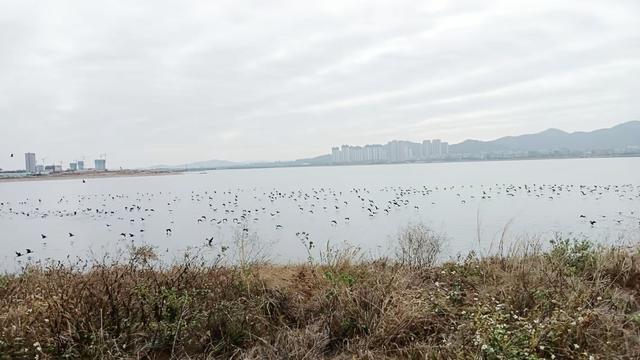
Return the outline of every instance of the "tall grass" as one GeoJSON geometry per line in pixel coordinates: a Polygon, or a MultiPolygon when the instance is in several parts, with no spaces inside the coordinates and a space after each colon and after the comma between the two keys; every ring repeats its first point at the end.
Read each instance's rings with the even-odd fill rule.
{"type": "Polygon", "coordinates": [[[363,261],[354,249],[339,251],[327,248],[321,261],[283,267],[246,259],[238,266],[226,265],[198,253],[170,266],[163,265],[149,247],[133,248],[126,262],[104,260],[84,271],[80,265],[56,264],[28,268],[22,273],[0,277],[0,353],[3,358],[91,358],[146,359],[277,358],[307,359],[328,358],[483,358],[487,359],[640,358],[640,255],[636,248],[603,248],[588,242],[558,238],[544,251],[537,245],[523,246],[505,255],[482,257],[472,254],[462,259],[435,264],[431,255],[418,261],[408,258],[363,261]]]}

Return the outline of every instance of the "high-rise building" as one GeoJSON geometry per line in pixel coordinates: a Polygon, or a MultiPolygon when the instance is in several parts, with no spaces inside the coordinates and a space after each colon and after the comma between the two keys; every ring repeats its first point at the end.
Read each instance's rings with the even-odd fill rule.
{"type": "Polygon", "coordinates": [[[429,158],[431,155],[431,141],[429,140],[424,140],[422,143],[422,159],[429,159],[429,158]]]}
{"type": "Polygon", "coordinates": [[[381,160],[378,157],[377,146],[373,145],[366,145],[364,148],[365,157],[364,161],[371,162],[377,161],[381,160]]]}
{"type": "Polygon", "coordinates": [[[388,143],[387,145],[389,157],[389,161],[394,162],[401,162],[413,159],[415,157],[414,153],[416,152],[411,142],[394,140],[388,143]]]}
{"type": "Polygon", "coordinates": [[[442,156],[444,157],[448,156],[449,152],[449,143],[447,142],[442,142],[441,151],[442,156]]]}
{"type": "Polygon", "coordinates": [[[77,170],[84,170],[84,161],[77,161],[77,170]]]}
{"type": "Polygon", "coordinates": [[[36,154],[34,153],[25,153],[25,168],[28,173],[35,173],[36,171],[36,154]]]}
{"type": "Polygon", "coordinates": [[[421,144],[418,143],[406,142],[408,150],[408,159],[411,160],[419,160],[422,156],[422,148],[421,144]]]}
{"type": "Polygon", "coordinates": [[[351,161],[350,148],[348,145],[342,145],[341,148],[341,162],[349,162],[351,161]]]}
{"type": "Polygon", "coordinates": [[[432,141],[432,157],[438,159],[442,157],[442,146],[441,148],[442,143],[440,139],[435,139],[433,140],[432,141]]]}
{"type": "Polygon", "coordinates": [[[95,170],[98,171],[106,171],[106,160],[104,159],[96,159],[95,162],[95,170]]]}
{"type": "Polygon", "coordinates": [[[77,163],[75,162],[73,162],[69,164],[69,170],[74,171],[78,170],[77,169],[77,163]]]}
{"type": "Polygon", "coordinates": [[[332,149],[331,158],[333,163],[337,163],[340,162],[340,149],[337,147],[333,147],[332,149]]]}
{"type": "Polygon", "coordinates": [[[391,162],[395,162],[400,161],[400,146],[399,141],[395,140],[393,140],[387,144],[388,151],[389,155],[389,159],[391,162]]]}
{"type": "Polygon", "coordinates": [[[353,153],[352,157],[352,161],[359,162],[361,162],[365,160],[364,152],[363,148],[360,146],[356,146],[351,148],[353,153]]]}

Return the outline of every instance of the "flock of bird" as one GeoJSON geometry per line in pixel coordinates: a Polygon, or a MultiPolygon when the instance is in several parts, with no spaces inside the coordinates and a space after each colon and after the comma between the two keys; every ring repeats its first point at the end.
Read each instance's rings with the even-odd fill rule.
{"type": "MultiPolygon", "coordinates": [[[[167,191],[127,193],[100,193],[64,196],[55,199],[30,197],[15,201],[0,199],[0,224],[11,219],[33,220],[56,219],[94,221],[114,239],[134,241],[145,233],[150,225],[157,235],[160,226],[163,236],[172,237],[175,231],[185,227],[176,226],[176,218],[191,217],[190,227],[204,227],[202,233],[211,229],[238,229],[243,233],[249,233],[252,223],[270,222],[273,230],[280,232],[288,230],[309,247],[314,245],[309,232],[291,225],[300,217],[313,217],[314,221],[325,222],[327,227],[336,227],[349,224],[354,217],[375,219],[400,212],[413,211],[428,217],[430,212],[437,211],[439,202],[447,202],[449,206],[467,207],[480,202],[490,202],[496,200],[528,198],[551,202],[571,196],[581,199],[597,201],[605,197],[631,203],[624,207],[625,211],[597,215],[576,213],[576,220],[592,227],[608,222],[615,224],[640,224],[637,207],[640,202],[640,186],[630,184],[614,185],[536,184],[493,184],[487,185],[406,186],[389,186],[377,188],[357,187],[342,190],[329,187],[290,190],[278,189],[243,188],[193,191],[180,194],[167,191]]],[[[72,227],[55,234],[40,233],[39,241],[43,245],[66,238],[73,243],[77,231],[72,227]]],[[[225,246],[218,243],[213,231],[198,240],[204,247],[225,246]]],[[[15,250],[16,257],[31,256],[39,249],[15,250]]],[[[72,222],[62,222],[71,227],[72,222]]],[[[86,239],[92,234],[82,234],[86,239]]]]}

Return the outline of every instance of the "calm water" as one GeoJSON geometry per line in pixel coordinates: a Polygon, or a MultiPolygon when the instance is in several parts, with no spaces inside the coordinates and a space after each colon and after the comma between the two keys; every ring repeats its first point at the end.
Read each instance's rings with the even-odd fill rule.
{"type": "Polygon", "coordinates": [[[223,252],[223,247],[232,247],[234,236],[257,238],[273,261],[297,262],[306,260],[307,252],[297,233],[306,232],[317,247],[311,251],[317,258],[319,248],[347,243],[361,248],[365,254],[374,256],[388,254],[400,227],[410,222],[422,222],[447,235],[446,256],[478,249],[485,251],[505,233],[510,240],[530,236],[548,239],[556,232],[586,236],[601,241],[638,241],[640,232],[640,158],[588,159],[331,167],[211,171],[170,176],[90,179],[84,185],[80,179],[6,183],[0,183],[0,262],[2,269],[11,271],[30,261],[97,257],[132,243],[153,245],[168,259],[179,258],[188,248],[200,248],[209,257],[230,257],[230,250],[223,252]],[[15,251],[24,253],[28,247],[33,253],[17,258],[15,251]]]}

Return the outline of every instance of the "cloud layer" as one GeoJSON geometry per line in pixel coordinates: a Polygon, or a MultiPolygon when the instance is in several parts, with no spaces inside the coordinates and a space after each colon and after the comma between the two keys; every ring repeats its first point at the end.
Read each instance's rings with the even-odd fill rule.
{"type": "Polygon", "coordinates": [[[411,140],[439,137],[454,143],[467,138],[486,139],[556,127],[568,130],[588,130],[640,118],[640,106],[635,98],[640,91],[640,3],[634,0],[604,1],[407,1],[184,1],[0,1],[0,168],[22,168],[22,152],[34,151],[48,162],[70,161],[106,152],[110,166],[136,167],[160,163],[179,163],[216,158],[240,161],[291,159],[326,153],[332,145],[378,143],[397,138],[411,140]],[[8,153],[19,155],[10,160],[8,153]]]}

